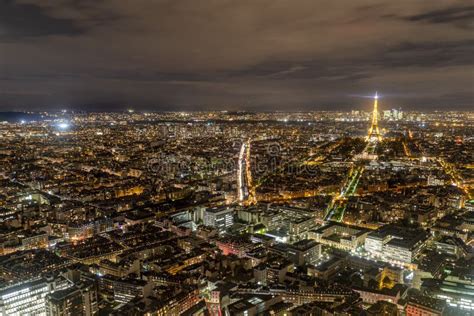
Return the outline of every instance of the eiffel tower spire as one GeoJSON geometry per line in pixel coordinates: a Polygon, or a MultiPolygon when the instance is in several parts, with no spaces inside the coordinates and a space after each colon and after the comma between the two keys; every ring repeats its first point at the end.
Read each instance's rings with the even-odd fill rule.
{"type": "Polygon", "coordinates": [[[372,117],[372,121],[371,126],[368,133],[367,140],[370,141],[381,141],[382,137],[379,131],[378,122],[378,96],[377,91],[374,97],[374,107],[372,117]]]}

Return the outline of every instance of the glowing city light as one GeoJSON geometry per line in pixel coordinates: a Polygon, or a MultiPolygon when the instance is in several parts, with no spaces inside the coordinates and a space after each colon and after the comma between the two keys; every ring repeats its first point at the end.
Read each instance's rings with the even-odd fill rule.
{"type": "Polygon", "coordinates": [[[68,129],[70,126],[71,125],[67,122],[62,122],[58,124],[57,127],[62,130],[68,129]]]}

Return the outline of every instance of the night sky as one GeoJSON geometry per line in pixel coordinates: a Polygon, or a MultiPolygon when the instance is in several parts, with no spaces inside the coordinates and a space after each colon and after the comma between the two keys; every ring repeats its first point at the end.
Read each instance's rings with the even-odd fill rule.
{"type": "Polygon", "coordinates": [[[0,110],[46,110],[55,109],[120,110],[132,107],[138,110],[312,110],[370,108],[370,101],[357,96],[371,94],[378,90],[382,95],[381,107],[401,107],[405,109],[473,110],[474,82],[474,6],[472,1],[358,0],[337,1],[297,0],[78,0],[0,0],[0,110]]]}

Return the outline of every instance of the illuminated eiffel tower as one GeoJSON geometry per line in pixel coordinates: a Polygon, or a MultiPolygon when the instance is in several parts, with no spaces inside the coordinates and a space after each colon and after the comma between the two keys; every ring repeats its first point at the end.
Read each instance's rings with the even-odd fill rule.
{"type": "Polygon", "coordinates": [[[372,121],[371,126],[368,133],[367,140],[373,142],[382,140],[382,137],[379,131],[378,122],[378,96],[377,91],[374,97],[374,107],[372,117],[372,121]]]}

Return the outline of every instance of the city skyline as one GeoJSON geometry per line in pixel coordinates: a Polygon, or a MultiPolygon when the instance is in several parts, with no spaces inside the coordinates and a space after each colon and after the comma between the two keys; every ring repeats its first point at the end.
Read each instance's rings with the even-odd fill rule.
{"type": "Polygon", "coordinates": [[[366,100],[357,96],[369,94],[376,90],[384,92],[385,103],[391,108],[401,107],[408,110],[472,110],[473,90],[472,55],[473,51],[472,24],[473,6],[467,1],[432,1],[428,2],[398,1],[372,1],[328,2],[302,1],[290,4],[286,1],[208,1],[200,3],[186,1],[178,3],[167,1],[120,3],[113,1],[11,1],[1,1],[0,63],[2,87],[0,91],[0,111],[23,110],[82,110],[117,111],[132,108],[139,110],[245,110],[249,111],[294,110],[348,110],[367,106],[366,100]]]}
{"type": "Polygon", "coordinates": [[[309,316],[472,316],[474,312],[474,57],[474,5],[465,0],[337,0],[0,0],[0,316],[309,316]]]}
{"type": "Polygon", "coordinates": [[[474,225],[473,112],[412,112],[395,109],[379,111],[386,104],[376,94],[371,96],[372,111],[232,113],[228,112],[53,112],[44,120],[0,122],[0,229],[0,315],[110,315],[203,316],[272,314],[294,316],[307,314],[416,316],[425,313],[438,316],[469,316],[473,310],[474,225]]]}

